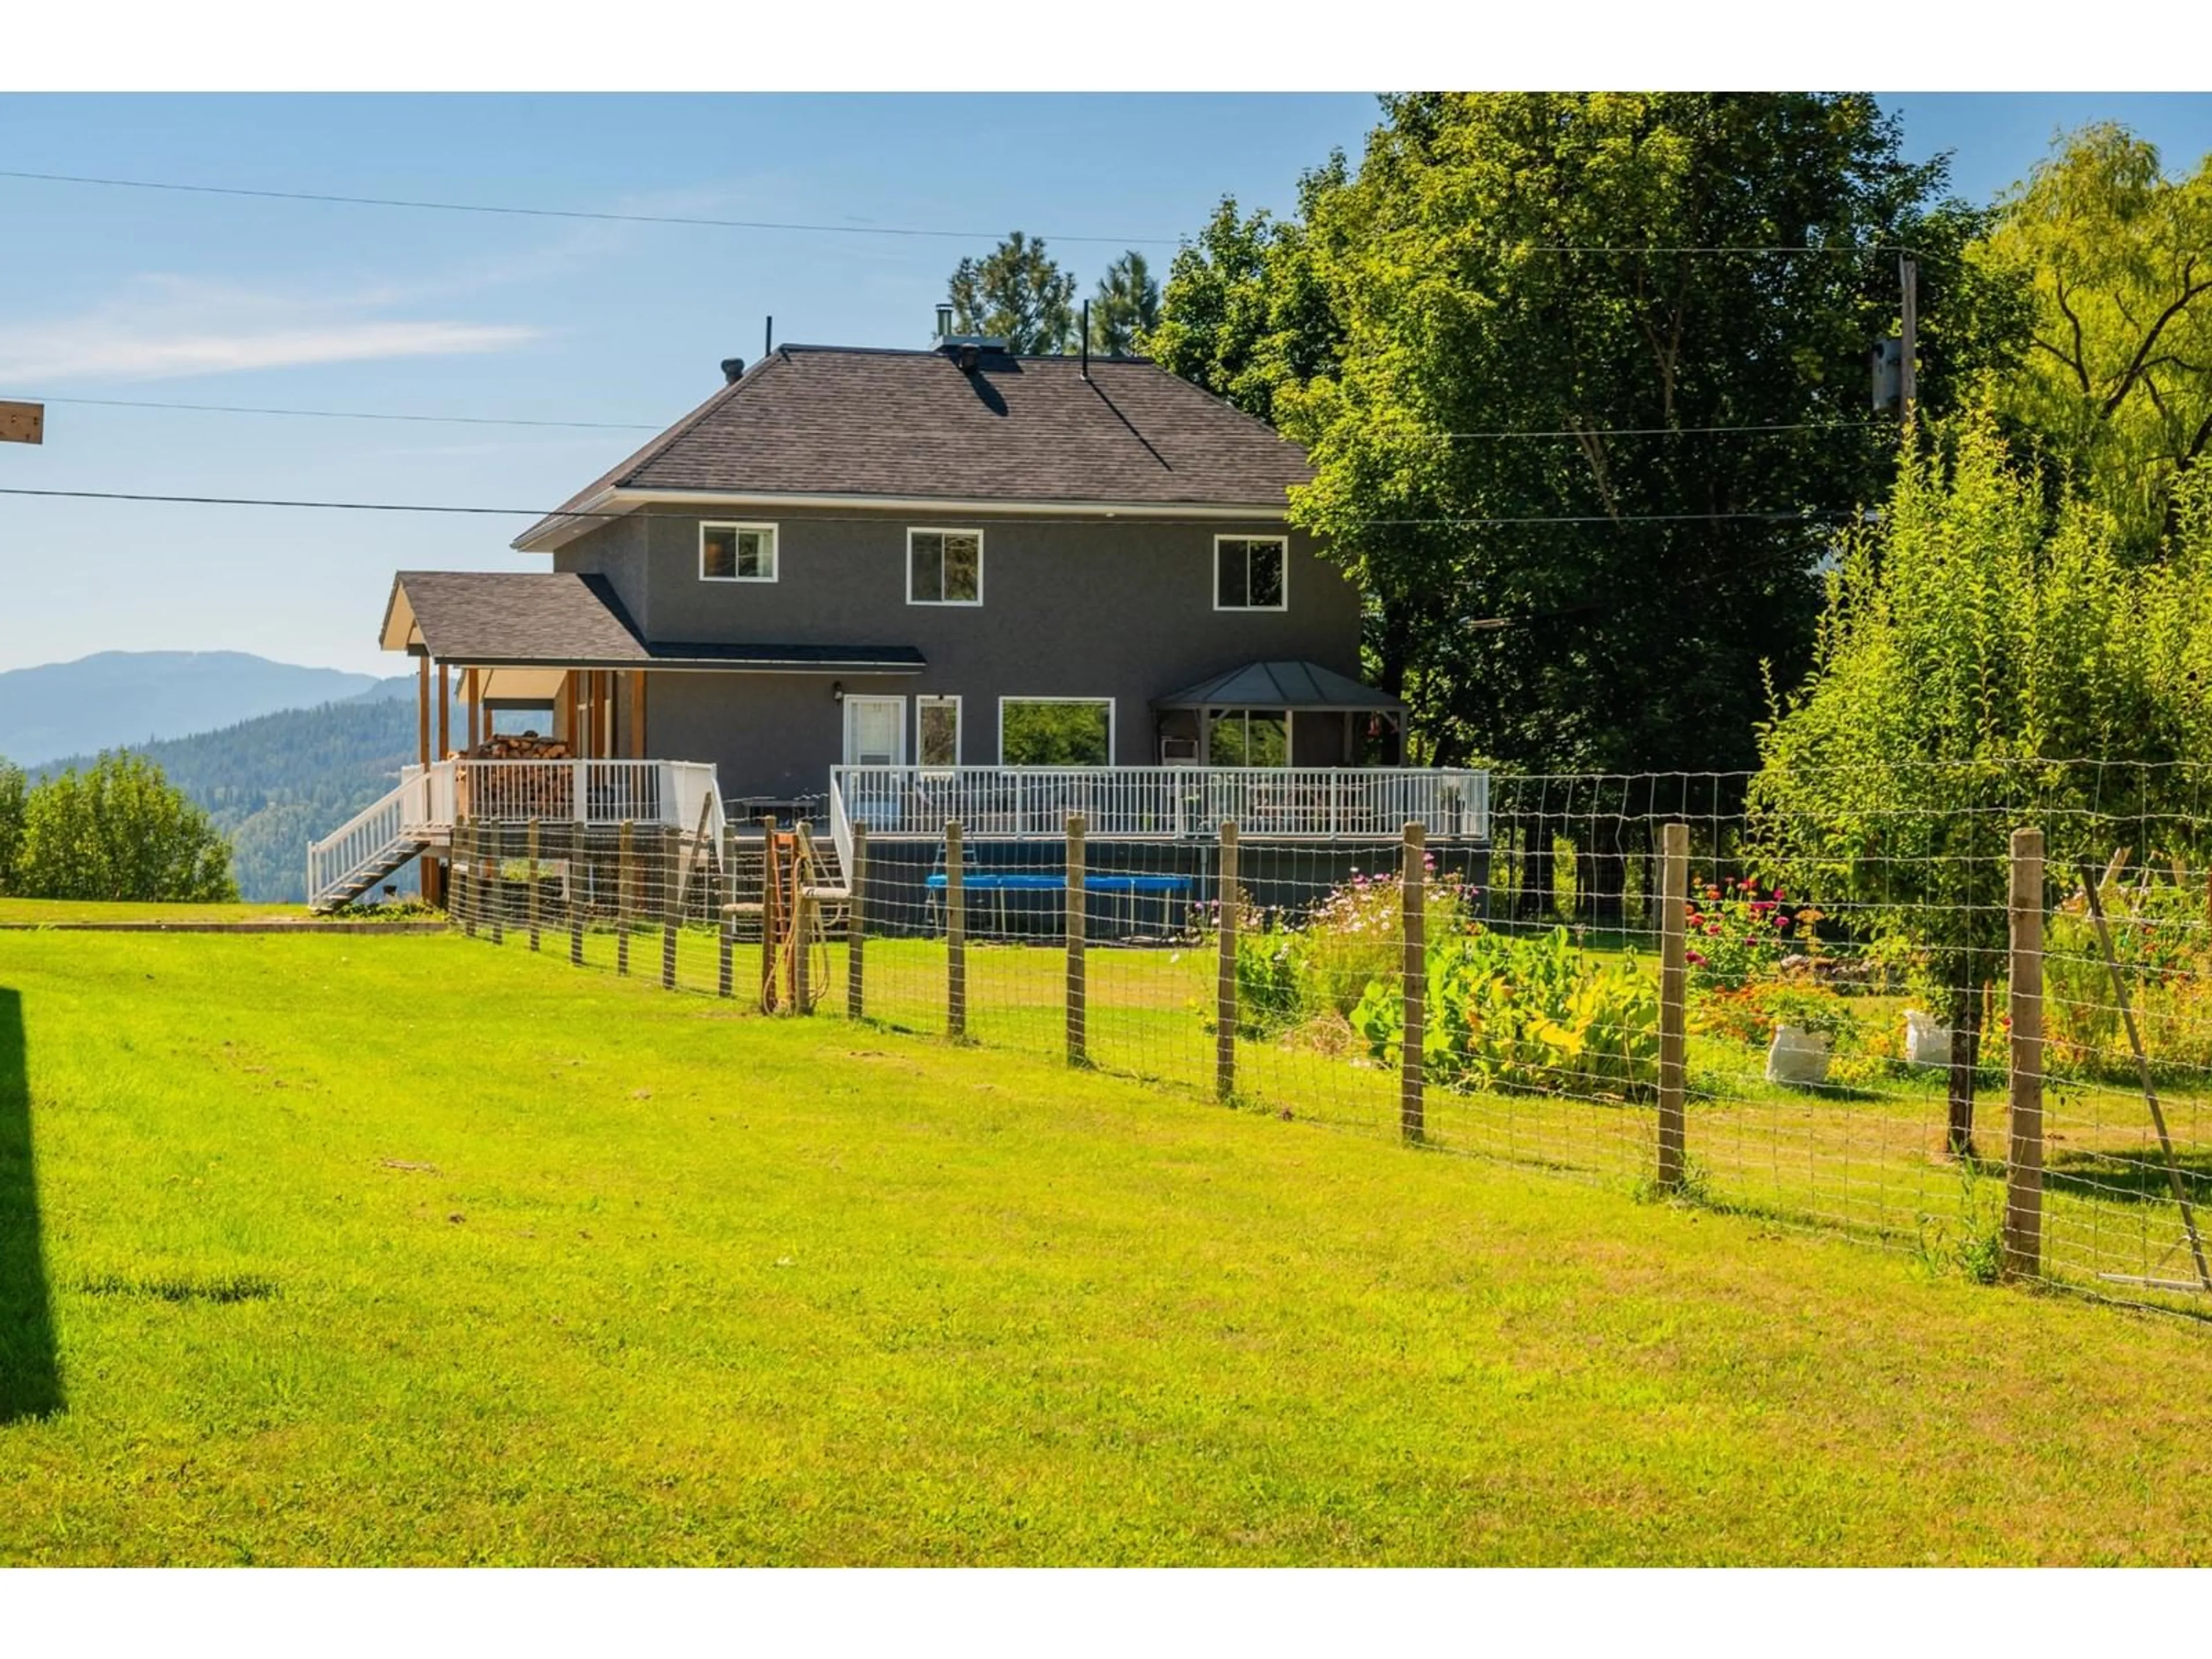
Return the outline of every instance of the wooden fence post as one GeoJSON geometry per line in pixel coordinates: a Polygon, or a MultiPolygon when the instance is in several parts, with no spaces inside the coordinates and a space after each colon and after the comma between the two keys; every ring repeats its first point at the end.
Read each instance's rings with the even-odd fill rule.
{"type": "Polygon", "coordinates": [[[717,994],[722,999],[731,999],[734,994],[734,966],[735,920],[727,907],[736,897],[735,874],[735,829],[726,823],[720,842],[720,868],[724,874],[723,890],[715,898],[718,949],[717,994]]]}
{"type": "Polygon", "coordinates": [[[1662,824],[1659,914],[1661,941],[1656,1171],[1656,1183],[1662,1191],[1680,1191],[1687,1176],[1685,1107],[1686,1052],[1686,943],[1688,830],[1685,823],[1671,822],[1662,824]]]}
{"type": "Polygon", "coordinates": [[[865,1018],[865,986],[864,966],[865,928],[864,908],[867,864],[867,832],[864,823],[854,823],[850,831],[852,860],[848,879],[847,946],[847,1017],[855,1020],[865,1018]]]}
{"type": "Polygon", "coordinates": [[[491,942],[495,945],[503,944],[506,898],[503,878],[507,825],[504,820],[494,822],[490,830],[490,849],[487,860],[489,878],[486,890],[489,898],[489,928],[491,942]]]}
{"type": "Polygon", "coordinates": [[[1066,897],[1065,908],[1066,951],[1066,1061],[1073,1066],[1087,1065],[1085,958],[1087,901],[1086,821],[1083,814],[1070,814],[1066,819],[1066,897]]]}
{"type": "Polygon", "coordinates": [[[633,820],[623,819],[618,827],[617,881],[617,969],[619,975],[627,975],[629,970],[630,932],[632,927],[635,878],[633,820]]]}
{"type": "Polygon", "coordinates": [[[2041,1268],[2044,1141],[2043,1123],[2044,835],[2039,828],[2015,829],[2010,846],[2008,1000],[2010,1034],[2008,1076],[2009,1139],[2001,1255],[2002,1275],[2009,1279],[2036,1278],[2041,1268]]]}
{"type": "Polygon", "coordinates": [[[477,878],[475,845],[477,829],[474,823],[465,820],[457,822],[453,831],[453,908],[461,922],[465,937],[475,938],[477,932],[477,917],[470,888],[477,878]]]}
{"type": "Polygon", "coordinates": [[[572,966],[584,966],[584,912],[581,875],[586,851],[586,828],[582,822],[571,821],[568,827],[568,857],[564,873],[563,895],[569,934],[569,957],[572,966]]]}
{"type": "Polygon", "coordinates": [[[816,995],[811,976],[811,946],[819,907],[812,891],[817,874],[810,829],[803,819],[795,825],[796,849],[792,937],[793,1012],[802,1015],[811,1014],[816,995]]]}
{"type": "Polygon", "coordinates": [[[772,813],[761,816],[758,821],[763,835],[761,914],[762,939],[760,1002],[762,1012],[773,1012],[777,1006],[776,983],[777,971],[776,952],[780,924],[780,889],[777,855],[777,821],[772,813]]]}
{"type": "Polygon", "coordinates": [[[527,821],[526,834],[527,890],[526,904],[529,949],[535,953],[541,949],[541,916],[540,869],[541,833],[539,819],[533,817],[527,821]]]}
{"type": "Polygon", "coordinates": [[[1239,925],[1239,848],[1237,827],[1233,820],[1224,820],[1220,826],[1217,913],[1218,952],[1217,985],[1216,1093],[1224,1103],[1235,1099],[1236,1046],[1238,1023],[1237,938],[1239,925]]]}
{"type": "Polygon", "coordinates": [[[682,891],[678,866],[682,848],[680,827],[664,824],[659,838],[662,850],[662,942],[660,981],[663,989],[675,989],[677,983],[677,959],[682,891]]]}
{"type": "Polygon", "coordinates": [[[947,821],[944,830],[946,873],[945,902],[947,950],[947,1036],[953,1039],[964,1039],[966,1033],[965,924],[963,832],[958,820],[947,821]]]}
{"type": "Polygon", "coordinates": [[[1424,1109],[1425,969],[1425,827],[1416,820],[1404,824],[1401,855],[1401,981],[1403,1018],[1400,1097],[1401,1139],[1409,1143],[1419,1143],[1425,1134],[1424,1109]]]}

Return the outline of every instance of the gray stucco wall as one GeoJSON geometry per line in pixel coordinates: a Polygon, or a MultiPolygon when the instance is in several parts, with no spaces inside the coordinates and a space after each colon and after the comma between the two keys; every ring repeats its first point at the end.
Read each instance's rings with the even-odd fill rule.
{"type": "Polygon", "coordinates": [[[844,674],[656,673],[647,697],[648,746],[655,757],[714,761],[726,795],[819,793],[843,748],[842,712],[830,693],[835,678],[851,694],[905,696],[908,758],[915,757],[915,696],[960,696],[962,761],[987,765],[999,760],[999,698],[1016,696],[1113,697],[1116,761],[1147,764],[1158,758],[1154,698],[1250,660],[1299,659],[1358,677],[1360,626],[1358,593],[1301,533],[1290,532],[1287,609],[1276,613],[1214,610],[1214,539],[1218,535],[1284,533],[1279,523],[1057,523],[965,514],[878,514],[840,511],[652,512],[608,524],[557,551],[556,569],[605,573],[655,644],[699,642],[916,647],[928,661],[921,673],[876,678],[844,674]],[[908,526],[983,531],[983,604],[980,606],[908,605],[906,599],[908,526]],[[701,518],[719,521],[773,522],[779,527],[776,582],[706,582],[698,577],[701,518]]]}

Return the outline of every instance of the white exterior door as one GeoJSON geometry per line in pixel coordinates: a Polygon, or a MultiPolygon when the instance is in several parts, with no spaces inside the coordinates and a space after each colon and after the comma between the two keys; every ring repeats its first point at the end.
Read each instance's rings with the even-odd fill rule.
{"type": "Polygon", "coordinates": [[[849,766],[903,765],[905,759],[905,698],[899,696],[848,696],[845,701],[844,763],[849,766]]]}

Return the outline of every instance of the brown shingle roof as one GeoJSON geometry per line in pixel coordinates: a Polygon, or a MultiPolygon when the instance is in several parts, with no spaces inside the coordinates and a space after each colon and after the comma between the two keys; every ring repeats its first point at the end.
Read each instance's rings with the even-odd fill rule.
{"type": "Polygon", "coordinates": [[[902,672],[924,667],[923,655],[913,647],[692,644],[644,641],[604,578],[571,574],[455,572],[399,572],[396,576],[381,634],[385,649],[405,649],[417,635],[430,655],[442,661],[477,667],[518,665],[902,672]]]}
{"type": "Polygon", "coordinates": [[[871,495],[890,498],[1282,507],[1285,488],[1311,477],[1304,452],[1256,420],[1147,361],[1091,359],[1088,382],[1078,357],[987,355],[972,375],[945,352],[790,346],[781,349],[565,504],[577,509],[606,487],[755,494],[871,495]]]}

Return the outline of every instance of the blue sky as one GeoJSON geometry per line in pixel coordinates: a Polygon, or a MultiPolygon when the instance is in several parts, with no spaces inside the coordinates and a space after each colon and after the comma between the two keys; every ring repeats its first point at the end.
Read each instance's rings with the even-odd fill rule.
{"type": "MultiPolygon", "coordinates": [[[[1376,110],[1366,95],[792,96],[0,98],[0,155],[10,169],[307,191],[955,231],[945,238],[609,224],[143,191],[0,179],[0,211],[15,257],[0,262],[0,396],[101,398],[665,424],[714,387],[720,357],[757,355],[768,313],[781,340],[921,345],[950,266],[1014,227],[1044,235],[1087,289],[1124,245],[1164,264],[1221,196],[1287,209],[1298,172],[1340,144],[1356,155],[1376,110]]],[[[542,568],[505,548],[521,520],[0,498],[0,670],[116,648],[224,648],[386,673],[404,665],[375,651],[374,632],[395,568],[542,568]]],[[[650,434],[118,410],[55,402],[44,447],[0,446],[0,485],[549,507],[650,434]]],[[[2117,118],[2157,141],[2177,167],[2212,152],[2212,95],[1966,94],[1896,97],[1913,154],[1953,149],[1960,193],[1984,198],[2022,175],[2060,127],[2117,118]]]]}

